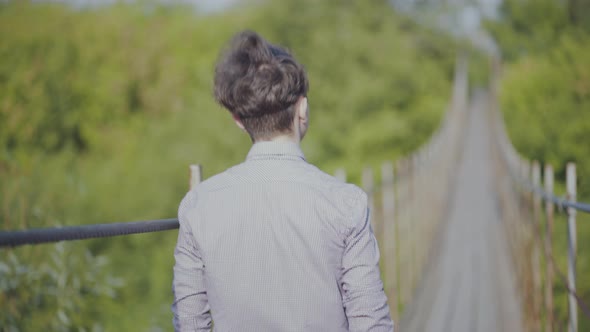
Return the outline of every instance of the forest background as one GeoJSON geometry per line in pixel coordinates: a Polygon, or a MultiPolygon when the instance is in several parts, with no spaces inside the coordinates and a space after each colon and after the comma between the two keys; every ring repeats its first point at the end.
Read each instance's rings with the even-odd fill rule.
{"type": "MultiPolygon", "coordinates": [[[[310,78],[311,129],[303,144],[307,159],[331,174],[338,166],[347,169],[349,181],[358,183],[360,169],[410,153],[424,143],[438,126],[449,100],[454,61],[459,51],[471,52],[472,84],[486,85],[487,60],[464,42],[409,16],[397,13],[387,1],[291,0],[276,2],[263,2],[214,14],[203,14],[186,5],[161,5],[153,1],[84,8],[58,4],[18,2],[0,2],[0,229],[19,229],[174,217],[178,203],[187,190],[189,163],[203,164],[205,178],[243,160],[251,142],[236,128],[227,112],[213,102],[211,84],[214,64],[223,45],[237,31],[251,27],[270,40],[289,47],[308,70],[310,78]]],[[[108,239],[26,247],[0,252],[0,325],[11,330],[170,331],[171,285],[175,231],[108,239]]],[[[562,180],[565,161],[576,160],[580,179],[580,199],[589,198],[590,142],[590,45],[585,19],[571,19],[569,8],[558,0],[511,0],[504,3],[502,19],[489,22],[489,29],[497,40],[506,61],[501,99],[510,135],[519,151],[529,157],[554,163],[562,180]],[[532,10],[537,16],[524,15],[532,10]]],[[[556,287],[563,298],[557,301],[559,318],[563,321],[567,308],[562,288],[556,287]]],[[[582,280],[579,286],[584,299],[590,299],[590,284],[582,280]]],[[[579,258],[579,275],[590,272],[587,259],[579,258]]],[[[580,225],[580,238],[590,238],[590,228],[580,225]]],[[[580,254],[586,258],[590,249],[580,241],[580,254]]],[[[556,246],[564,246],[565,230],[557,237],[556,246]]]]}
{"type": "MultiPolygon", "coordinates": [[[[590,0],[504,0],[500,20],[487,22],[486,27],[497,42],[502,54],[503,64],[500,91],[500,104],[511,141],[518,151],[526,158],[554,166],[556,176],[556,195],[565,196],[565,166],[568,161],[576,162],[577,170],[578,201],[590,202],[590,0]]],[[[590,215],[578,212],[577,217],[577,293],[586,306],[590,303],[590,278],[584,277],[590,275],[590,215]]],[[[567,271],[567,221],[564,213],[558,213],[553,228],[553,250],[557,266],[562,271],[567,271]]],[[[554,330],[561,331],[567,330],[568,307],[566,290],[562,279],[556,276],[553,285],[555,307],[554,314],[556,318],[554,330]]],[[[590,319],[579,310],[579,331],[590,331],[590,319]]],[[[542,219],[541,229],[545,229],[546,220],[542,219]]]]}

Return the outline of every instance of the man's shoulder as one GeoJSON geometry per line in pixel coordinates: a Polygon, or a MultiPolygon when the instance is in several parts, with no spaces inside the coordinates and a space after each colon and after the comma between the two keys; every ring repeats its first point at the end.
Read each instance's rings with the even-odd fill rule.
{"type": "Polygon", "coordinates": [[[361,188],[354,184],[344,182],[336,177],[329,174],[310,164],[313,169],[313,172],[315,176],[307,178],[308,185],[315,188],[326,196],[342,210],[348,211],[352,214],[363,213],[363,209],[367,208],[367,194],[361,188]]]}
{"type": "Polygon", "coordinates": [[[204,180],[197,185],[193,188],[195,192],[206,192],[218,190],[235,184],[236,178],[232,174],[231,170],[237,166],[235,166],[222,172],[216,174],[204,180]]]}
{"type": "Polygon", "coordinates": [[[323,171],[314,165],[308,164],[314,176],[309,178],[315,183],[320,186],[325,186],[330,188],[337,189],[342,192],[351,195],[364,195],[364,191],[356,185],[342,181],[334,176],[323,171]]]}

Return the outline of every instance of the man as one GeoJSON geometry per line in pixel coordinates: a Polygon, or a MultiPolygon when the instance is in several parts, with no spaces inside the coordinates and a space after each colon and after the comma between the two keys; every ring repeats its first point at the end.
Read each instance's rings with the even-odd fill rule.
{"type": "Polygon", "coordinates": [[[218,102],[230,111],[236,124],[248,133],[254,143],[244,162],[203,182],[187,193],[179,207],[180,230],[175,255],[173,290],[175,299],[172,306],[175,331],[209,331],[214,323],[215,331],[394,331],[378,267],[379,254],[377,244],[370,226],[366,194],[356,186],[342,183],[306,162],[299,145],[308,128],[309,114],[307,97],[308,81],[304,68],[284,49],[269,43],[253,32],[246,31],[236,35],[217,65],[215,73],[215,96],[218,102]]]}

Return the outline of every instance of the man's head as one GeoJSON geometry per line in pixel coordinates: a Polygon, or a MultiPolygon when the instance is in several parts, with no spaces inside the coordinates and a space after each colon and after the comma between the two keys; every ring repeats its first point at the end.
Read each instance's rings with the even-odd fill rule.
{"type": "Polygon", "coordinates": [[[282,135],[296,135],[298,139],[302,138],[307,128],[307,101],[308,81],[306,73],[302,65],[298,63],[290,53],[280,46],[271,44],[254,32],[244,31],[236,35],[232,40],[229,47],[223,54],[216,67],[215,74],[215,96],[217,101],[231,112],[237,124],[248,132],[253,141],[269,140],[282,135]]]}

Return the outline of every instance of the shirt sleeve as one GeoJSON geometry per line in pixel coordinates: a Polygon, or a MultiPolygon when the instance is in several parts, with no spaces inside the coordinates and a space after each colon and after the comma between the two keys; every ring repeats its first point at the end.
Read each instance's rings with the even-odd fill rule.
{"type": "Polygon", "coordinates": [[[189,223],[188,217],[188,213],[196,204],[196,194],[191,190],[184,198],[180,205],[178,215],[180,226],[177,243],[174,253],[175,260],[173,282],[173,287],[174,301],[172,305],[174,331],[178,332],[187,331],[210,331],[212,326],[210,307],[208,303],[207,294],[204,285],[204,265],[189,223]]]}
{"type": "Polygon", "coordinates": [[[341,282],[343,293],[343,304],[351,332],[362,331],[374,331],[393,332],[393,322],[390,316],[390,311],[380,275],[379,264],[379,251],[376,240],[370,225],[370,212],[368,208],[366,196],[363,192],[355,218],[354,224],[345,240],[345,249],[342,261],[343,271],[341,282]]]}

